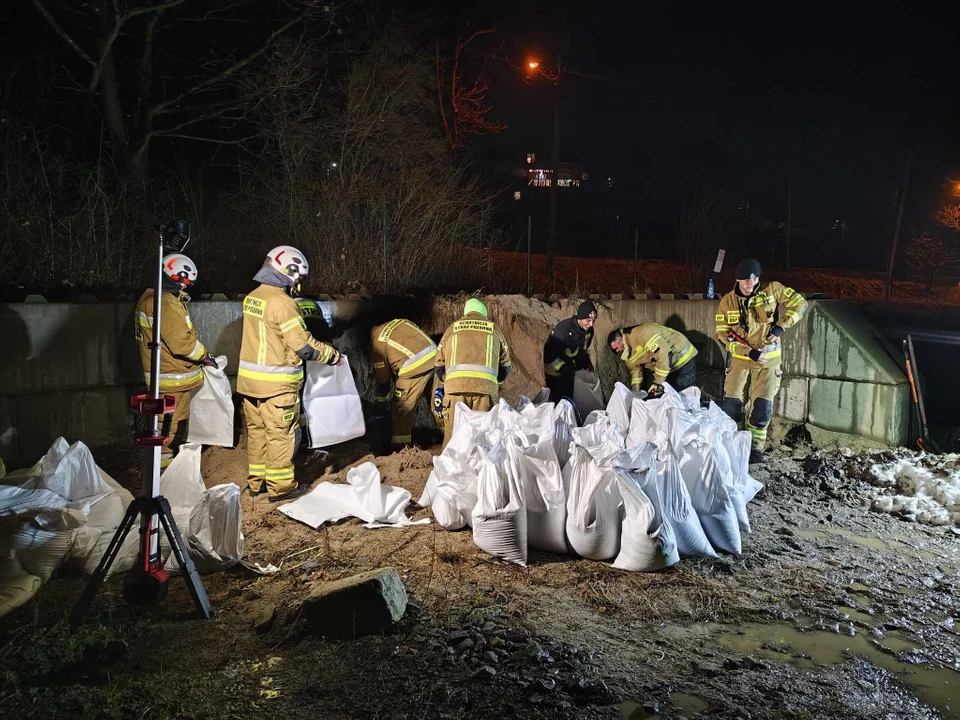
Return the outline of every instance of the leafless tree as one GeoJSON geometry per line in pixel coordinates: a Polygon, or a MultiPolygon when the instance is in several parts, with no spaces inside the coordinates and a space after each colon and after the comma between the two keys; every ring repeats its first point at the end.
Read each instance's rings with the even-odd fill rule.
{"type": "Polygon", "coordinates": [[[960,248],[955,240],[927,231],[913,234],[906,250],[907,263],[915,277],[924,284],[924,293],[930,293],[934,284],[943,271],[956,266],[960,261],[960,248]]]}
{"type": "Polygon", "coordinates": [[[946,205],[934,213],[934,219],[939,223],[955,231],[960,232],[960,204],[954,205],[946,205]]]}
{"type": "Polygon", "coordinates": [[[195,0],[31,0],[42,16],[86,69],[85,78],[78,83],[85,98],[84,125],[88,138],[92,133],[95,116],[101,121],[118,167],[137,177],[145,177],[151,140],[162,137],[233,144],[241,139],[202,131],[213,120],[221,130],[226,121],[237,121],[238,99],[231,93],[232,79],[258,62],[280,37],[309,21],[324,23],[320,34],[334,30],[339,7],[328,0],[287,0],[288,14],[268,24],[251,50],[236,56],[220,53],[215,60],[182,45],[181,30],[190,25],[195,37],[204,35],[195,28],[230,22],[244,0],[215,0],[206,3],[195,0]]]}
{"type": "Polygon", "coordinates": [[[464,51],[476,40],[495,35],[497,31],[493,29],[476,30],[465,40],[457,40],[448,59],[443,56],[439,38],[436,44],[436,83],[440,115],[447,141],[453,151],[463,149],[467,136],[496,133],[506,129],[506,125],[494,122],[488,118],[491,108],[487,100],[489,86],[485,76],[486,64],[492,53],[484,53],[481,68],[468,77],[465,67],[464,51]]]}
{"type": "Polygon", "coordinates": [[[735,212],[725,200],[722,192],[699,194],[682,209],[676,236],[677,260],[687,269],[691,290],[704,291],[718,251],[721,247],[731,254],[739,235],[739,222],[735,212]]]}

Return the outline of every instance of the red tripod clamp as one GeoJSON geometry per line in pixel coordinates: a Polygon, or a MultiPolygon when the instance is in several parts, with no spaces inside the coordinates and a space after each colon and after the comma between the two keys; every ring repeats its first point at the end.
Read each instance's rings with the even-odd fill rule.
{"type": "MultiPolygon", "coordinates": [[[[168,394],[156,399],[147,394],[131,396],[130,407],[136,412],[144,417],[168,415],[174,412],[177,398],[168,394]]],[[[157,436],[140,436],[135,439],[135,444],[142,446],[164,445],[167,439],[162,433],[157,436]]]]}

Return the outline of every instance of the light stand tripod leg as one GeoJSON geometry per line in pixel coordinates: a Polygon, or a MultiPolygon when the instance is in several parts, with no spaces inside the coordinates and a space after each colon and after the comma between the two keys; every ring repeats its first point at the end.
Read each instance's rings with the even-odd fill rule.
{"type": "Polygon", "coordinates": [[[139,505],[135,500],[128,507],[123,519],[117,529],[100,562],[88,581],[79,599],[71,612],[70,622],[73,627],[77,627],[81,624],[85,614],[96,595],[126,538],[139,516],[139,505]]]}
{"type": "Polygon", "coordinates": [[[163,527],[172,551],[176,558],[188,590],[198,611],[206,619],[210,619],[212,612],[208,598],[186,544],[173,518],[168,501],[163,496],[155,498],[157,514],[163,527]]]}

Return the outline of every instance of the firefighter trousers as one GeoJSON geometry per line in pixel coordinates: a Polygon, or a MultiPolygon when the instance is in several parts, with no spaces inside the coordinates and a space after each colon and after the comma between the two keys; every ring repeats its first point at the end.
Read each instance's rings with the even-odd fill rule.
{"type": "Polygon", "coordinates": [[[744,426],[751,432],[753,439],[753,449],[760,451],[765,449],[767,437],[767,430],[772,414],[773,402],[780,387],[782,374],[780,362],[763,364],[759,364],[749,360],[734,358],[725,379],[723,409],[740,425],[744,420],[744,399],[749,389],[750,413],[744,426]]]}
{"type": "Polygon", "coordinates": [[[494,404],[494,398],[486,394],[465,393],[461,394],[445,394],[443,401],[444,431],[443,449],[448,445],[453,433],[456,409],[457,403],[462,403],[472,410],[486,412],[491,410],[494,404]]]}
{"type": "Polygon", "coordinates": [[[264,483],[270,496],[282,495],[295,487],[293,459],[296,447],[296,439],[300,408],[300,399],[297,393],[291,392],[264,399],[243,396],[243,409],[247,431],[248,483],[252,493],[262,492],[264,483]]]}
{"type": "Polygon", "coordinates": [[[412,440],[412,428],[415,409],[417,403],[434,376],[434,370],[429,371],[415,377],[399,376],[396,382],[391,411],[392,428],[391,443],[395,448],[411,444],[412,440]]]}
{"type": "Polygon", "coordinates": [[[172,414],[170,428],[167,440],[161,450],[161,469],[165,469],[170,463],[186,439],[190,412],[191,391],[173,392],[161,392],[162,395],[169,395],[175,397],[175,408],[172,414]]]}

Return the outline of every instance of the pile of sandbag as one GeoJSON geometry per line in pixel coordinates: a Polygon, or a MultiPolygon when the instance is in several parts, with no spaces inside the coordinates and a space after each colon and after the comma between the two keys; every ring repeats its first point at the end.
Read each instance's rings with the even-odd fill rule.
{"type": "MultiPolygon", "coordinates": [[[[57,568],[65,563],[88,576],[96,569],[134,497],[97,466],[89,449],[81,441],[71,445],[61,436],[39,462],[31,468],[6,474],[0,480],[0,617],[31,599],[57,568]]],[[[186,444],[161,477],[161,491],[169,500],[182,535],[187,539],[191,554],[201,571],[223,569],[241,560],[244,540],[240,531],[239,487],[231,484],[205,489],[200,473],[200,445],[186,444]]],[[[139,547],[139,523],[126,538],[109,570],[110,574],[130,570],[136,559],[139,547]]],[[[164,537],[164,559],[168,551],[164,537]]]]}
{"type": "Polygon", "coordinates": [[[419,505],[431,507],[438,522],[449,531],[471,526],[476,545],[488,553],[525,566],[529,548],[557,553],[571,552],[588,559],[613,562],[614,567],[634,571],[653,571],[676,563],[682,557],[716,556],[718,551],[736,554],[741,551],[741,534],[750,530],[746,506],[762,486],[747,473],[751,434],[737,431],[736,424],[713,403],[703,409],[697,387],[679,394],[667,385],[663,397],[650,400],[618,383],[605,409],[590,412],[581,428],[570,403],[533,402],[523,397],[515,409],[503,400],[486,414],[458,407],[451,443],[436,458],[419,505]]]}

